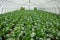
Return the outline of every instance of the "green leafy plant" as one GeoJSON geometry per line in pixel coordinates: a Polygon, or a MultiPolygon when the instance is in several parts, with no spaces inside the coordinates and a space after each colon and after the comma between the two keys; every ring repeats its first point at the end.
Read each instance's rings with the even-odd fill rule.
{"type": "Polygon", "coordinates": [[[21,10],[25,10],[25,8],[23,7],[21,7],[21,10]]]}
{"type": "Polygon", "coordinates": [[[37,10],[37,7],[34,7],[34,10],[37,10]]]}
{"type": "Polygon", "coordinates": [[[33,11],[32,10],[25,10],[25,8],[22,7],[21,10],[13,11],[13,12],[9,12],[5,14],[2,14],[2,16],[0,15],[0,36],[2,40],[2,37],[6,37],[3,39],[8,40],[11,39],[11,40],[17,40],[20,39],[20,40],[30,40],[30,39],[34,39],[35,38],[35,40],[46,39],[48,33],[49,38],[51,34],[53,36],[52,39],[56,38],[56,37],[58,38],[58,40],[59,40],[59,38],[60,36],[57,37],[58,33],[60,31],[60,28],[59,28],[60,26],[58,24],[60,24],[59,22],[60,22],[60,18],[57,18],[58,16],[56,14],[53,14],[48,12],[44,12],[44,11],[37,10],[36,6],[33,11]],[[34,36],[34,33],[35,33],[35,36],[34,37],[31,37],[32,32],[35,32],[33,33],[34,36]],[[22,10],[24,10],[22,11],[22,10]],[[34,11],[34,10],[36,10],[34,11]],[[57,24],[58,23],[58,24],[57,24]]]}

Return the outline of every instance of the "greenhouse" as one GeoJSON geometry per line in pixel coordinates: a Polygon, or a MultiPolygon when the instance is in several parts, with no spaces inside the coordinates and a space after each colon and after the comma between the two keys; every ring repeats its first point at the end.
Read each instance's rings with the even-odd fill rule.
{"type": "Polygon", "coordinates": [[[60,0],[0,0],[0,40],[60,40],[60,0]]]}

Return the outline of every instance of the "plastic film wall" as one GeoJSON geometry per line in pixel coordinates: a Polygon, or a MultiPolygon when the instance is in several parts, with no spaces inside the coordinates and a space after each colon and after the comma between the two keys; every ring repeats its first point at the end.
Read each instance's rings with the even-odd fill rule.
{"type": "Polygon", "coordinates": [[[15,10],[19,10],[21,7],[25,7],[26,10],[33,10],[35,6],[36,8],[37,6],[38,11],[39,10],[50,12],[60,14],[60,1],[58,0],[0,0],[0,14],[7,13],[5,12],[10,12],[15,10]]]}

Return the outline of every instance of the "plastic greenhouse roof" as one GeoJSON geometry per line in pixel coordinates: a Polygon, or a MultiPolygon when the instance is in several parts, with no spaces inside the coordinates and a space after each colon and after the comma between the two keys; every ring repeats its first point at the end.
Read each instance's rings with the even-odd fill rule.
{"type": "MultiPolygon", "coordinates": [[[[17,9],[20,9],[21,6],[29,6],[30,5],[30,6],[37,6],[37,7],[42,9],[42,8],[56,8],[57,9],[58,7],[60,7],[60,0],[30,0],[30,3],[29,0],[0,0],[0,11],[2,11],[1,13],[4,13],[7,10],[7,11],[11,11],[11,10],[17,10],[17,9]],[[5,10],[5,9],[7,9],[5,10]],[[3,10],[3,11],[2,10],[3,10]],[[5,10],[5,11],[4,11],[5,10]]],[[[29,7],[28,7],[29,8],[29,7]]]]}

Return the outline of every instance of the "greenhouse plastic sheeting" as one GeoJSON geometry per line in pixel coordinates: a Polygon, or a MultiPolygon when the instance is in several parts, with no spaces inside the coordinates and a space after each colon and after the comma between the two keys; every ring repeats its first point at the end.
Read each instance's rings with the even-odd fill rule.
{"type": "Polygon", "coordinates": [[[60,12],[60,8],[59,4],[60,6],[60,1],[58,0],[0,0],[0,14],[3,13],[10,12],[11,11],[18,10],[22,7],[25,7],[26,10],[33,10],[35,6],[36,8],[37,6],[38,10],[39,10],[48,11],[46,12],[51,12],[59,14],[60,12]]]}

